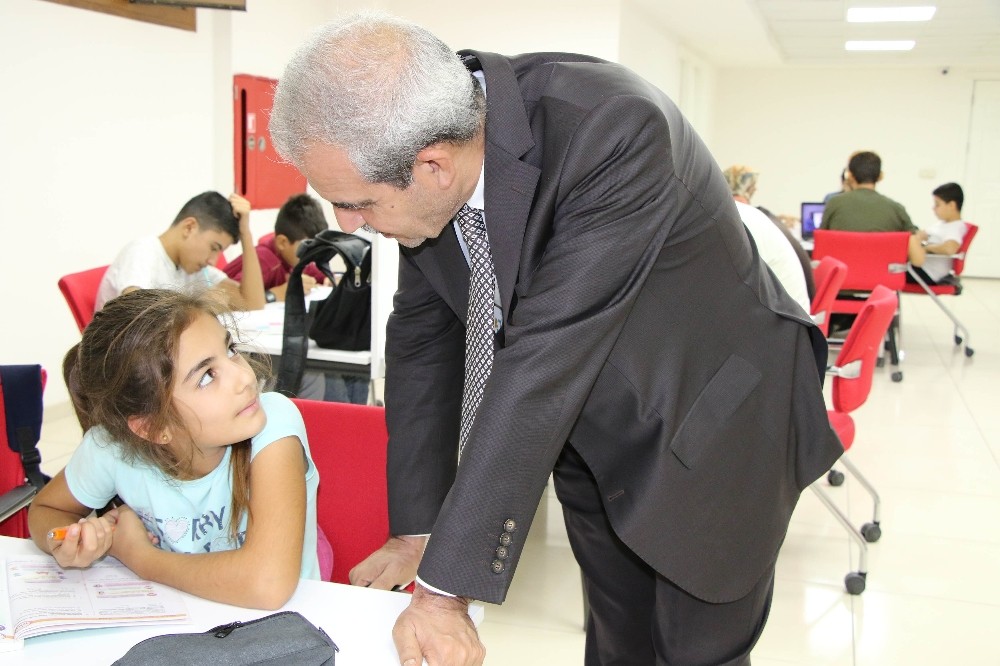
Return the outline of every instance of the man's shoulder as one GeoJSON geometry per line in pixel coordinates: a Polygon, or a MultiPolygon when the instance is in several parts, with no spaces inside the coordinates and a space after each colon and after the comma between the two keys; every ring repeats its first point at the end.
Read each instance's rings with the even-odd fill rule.
{"type": "Polygon", "coordinates": [[[126,244],[119,252],[114,262],[117,263],[127,260],[136,255],[149,255],[158,254],[163,252],[162,245],[158,236],[147,236],[135,239],[126,244]]]}

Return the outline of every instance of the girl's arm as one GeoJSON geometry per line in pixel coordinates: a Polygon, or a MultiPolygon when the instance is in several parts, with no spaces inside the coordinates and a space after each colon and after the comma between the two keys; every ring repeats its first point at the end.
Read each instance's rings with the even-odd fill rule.
{"type": "Polygon", "coordinates": [[[117,520],[117,510],[113,510],[100,517],[92,516],[92,509],[80,503],[71,493],[66,482],[64,472],[60,472],[44,486],[32,502],[28,514],[29,530],[35,544],[44,551],[52,554],[61,567],[86,567],[104,555],[111,548],[113,531],[117,520]],[[47,536],[56,528],[64,528],[66,532],[64,539],[54,539],[47,536]]]}
{"type": "Polygon", "coordinates": [[[306,509],[306,462],[303,447],[298,438],[290,436],[274,441],[256,455],[250,467],[250,509],[245,542],[240,549],[200,554],[173,553],[160,550],[149,543],[144,526],[135,514],[123,507],[119,511],[119,520],[111,553],[142,578],[166,584],[206,599],[245,607],[277,609],[294,594],[300,576],[306,509]]]}

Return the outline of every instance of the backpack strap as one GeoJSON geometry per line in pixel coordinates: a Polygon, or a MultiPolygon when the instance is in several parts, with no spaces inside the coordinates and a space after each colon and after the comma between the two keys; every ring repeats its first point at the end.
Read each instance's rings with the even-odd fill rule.
{"type": "Polygon", "coordinates": [[[309,343],[309,324],[302,283],[302,270],[311,263],[315,263],[334,283],[334,277],[328,266],[329,261],[338,254],[344,259],[349,274],[363,280],[370,280],[370,242],[358,236],[334,230],[324,230],[311,239],[303,240],[298,250],[299,261],[290,272],[286,289],[282,349],[277,376],[276,389],[283,393],[295,395],[299,390],[304,372],[309,343]]]}
{"type": "Polygon", "coordinates": [[[42,379],[42,370],[40,365],[1,365],[0,370],[0,391],[3,399],[6,424],[6,435],[9,448],[19,455],[25,475],[31,484],[39,489],[50,479],[40,471],[41,456],[36,446],[40,438],[43,408],[42,397],[43,388],[42,379]]]}

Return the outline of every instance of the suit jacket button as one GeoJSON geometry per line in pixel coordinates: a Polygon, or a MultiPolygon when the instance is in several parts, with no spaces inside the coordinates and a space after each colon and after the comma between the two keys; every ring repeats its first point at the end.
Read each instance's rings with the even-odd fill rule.
{"type": "Polygon", "coordinates": [[[502,573],[505,567],[503,562],[498,559],[493,560],[491,567],[494,574],[498,574],[502,573]]]}
{"type": "Polygon", "coordinates": [[[516,530],[516,522],[512,519],[507,519],[504,524],[504,531],[508,532],[512,532],[516,530]]]}
{"type": "Polygon", "coordinates": [[[502,546],[497,547],[496,551],[496,557],[501,560],[507,559],[509,552],[506,547],[501,545],[502,546]]]}
{"type": "Polygon", "coordinates": [[[512,541],[512,535],[508,532],[503,532],[499,539],[499,543],[503,546],[509,546],[512,541]]]}

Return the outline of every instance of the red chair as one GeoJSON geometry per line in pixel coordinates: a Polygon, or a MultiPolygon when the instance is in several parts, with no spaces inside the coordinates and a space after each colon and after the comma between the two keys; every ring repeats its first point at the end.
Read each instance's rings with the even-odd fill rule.
{"type": "Polygon", "coordinates": [[[39,365],[2,365],[0,369],[0,535],[18,538],[28,538],[27,507],[40,489],[49,479],[39,469],[41,460],[36,446],[40,436],[42,416],[42,398],[46,377],[45,371],[39,365]]]}
{"type": "MultiPolygon", "coordinates": [[[[847,275],[842,287],[842,291],[834,301],[831,312],[841,314],[858,314],[863,307],[866,299],[876,286],[881,285],[898,292],[905,286],[910,232],[856,232],[825,230],[817,230],[814,234],[813,259],[821,260],[824,256],[833,256],[847,265],[847,275]]],[[[891,377],[894,382],[902,381],[903,373],[897,368],[901,359],[898,310],[888,331],[886,344],[894,370],[891,377]]]]}
{"type": "Polygon", "coordinates": [[[104,266],[66,275],[58,281],[58,285],[68,305],[81,333],[93,317],[95,311],[97,294],[102,279],[109,266],[104,266]]]}
{"type": "MultiPolygon", "coordinates": [[[[856,478],[873,499],[873,521],[856,528],[816,481],[810,486],[860,547],[859,570],[848,574],[845,578],[846,589],[852,596],[864,592],[867,573],[867,543],[875,543],[881,537],[880,516],[880,499],[875,489],[846,455],[855,440],[855,424],[850,414],[866,402],[870,391],[879,349],[898,307],[898,296],[889,288],[877,285],[863,304],[838,356],[837,365],[828,369],[827,373],[832,375],[832,410],[828,410],[828,417],[846,452],[840,461],[852,476],[856,478]]],[[[841,485],[844,474],[832,469],[827,478],[832,485],[841,485]]]]}
{"type": "Polygon", "coordinates": [[[352,568],[385,543],[389,537],[388,506],[386,471],[387,434],[384,408],[346,403],[293,399],[304,419],[312,458],[320,474],[317,504],[317,520],[332,546],[334,559],[331,580],[338,583],[349,583],[348,574],[352,568]]]}
{"type": "Polygon", "coordinates": [[[903,288],[904,293],[926,294],[930,296],[934,302],[954,324],[953,338],[956,345],[961,345],[964,337],[965,345],[964,353],[968,357],[973,357],[974,351],[969,345],[970,336],[968,330],[943,303],[938,296],[945,295],[957,296],[961,294],[962,288],[957,279],[964,270],[965,261],[969,247],[978,230],[978,226],[970,223],[966,223],[966,231],[958,251],[952,258],[952,273],[956,279],[954,283],[947,284],[929,285],[914,271],[912,267],[908,267],[910,275],[918,284],[906,283],[903,288]]]}
{"type": "Polygon", "coordinates": [[[823,333],[825,338],[829,336],[829,325],[831,310],[835,299],[847,275],[847,265],[832,256],[824,256],[813,270],[814,281],[816,286],[814,298],[811,303],[810,313],[813,320],[823,333]]]}

